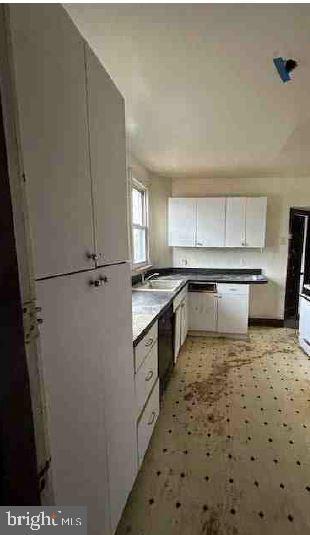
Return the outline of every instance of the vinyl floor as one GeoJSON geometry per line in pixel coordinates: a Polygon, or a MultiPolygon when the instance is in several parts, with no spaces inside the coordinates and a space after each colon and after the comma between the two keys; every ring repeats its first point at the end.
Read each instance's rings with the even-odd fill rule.
{"type": "Polygon", "coordinates": [[[184,345],[166,392],[150,446],[118,528],[117,535],[129,534],[136,535],[308,535],[310,531],[310,359],[299,349],[295,331],[289,329],[251,328],[248,341],[241,341],[218,338],[188,337],[184,345]]]}

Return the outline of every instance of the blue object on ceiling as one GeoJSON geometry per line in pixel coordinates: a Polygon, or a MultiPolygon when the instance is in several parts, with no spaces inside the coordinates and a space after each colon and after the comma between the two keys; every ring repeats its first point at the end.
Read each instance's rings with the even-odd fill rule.
{"type": "Polygon", "coordinates": [[[285,61],[282,57],[278,57],[273,59],[274,64],[278,72],[281,79],[284,83],[291,80],[290,74],[289,73],[286,67],[286,59],[285,61]]]}

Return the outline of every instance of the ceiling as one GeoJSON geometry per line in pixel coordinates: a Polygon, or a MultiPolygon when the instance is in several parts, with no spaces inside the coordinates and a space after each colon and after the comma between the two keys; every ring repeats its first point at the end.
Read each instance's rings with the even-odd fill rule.
{"type": "Polygon", "coordinates": [[[66,4],[65,7],[106,68],[125,98],[129,143],[133,154],[151,171],[165,176],[244,177],[310,175],[310,4],[89,4],[66,4]],[[300,63],[293,75],[293,80],[283,85],[271,61],[276,56],[295,59],[300,63]]]}

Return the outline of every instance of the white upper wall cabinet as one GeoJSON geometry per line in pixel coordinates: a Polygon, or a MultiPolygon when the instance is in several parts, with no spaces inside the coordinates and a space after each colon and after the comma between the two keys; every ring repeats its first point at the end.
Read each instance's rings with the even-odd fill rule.
{"type": "Polygon", "coordinates": [[[243,197],[241,198],[227,198],[226,209],[226,247],[259,247],[261,248],[265,246],[266,216],[267,208],[267,197],[243,197]]]}
{"type": "Polygon", "coordinates": [[[34,251],[35,272],[36,278],[95,267],[93,261],[88,257],[94,250],[87,116],[84,41],[61,5],[29,4],[12,5],[10,7],[10,18],[19,120],[21,148],[25,176],[34,251]]]}
{"type": "Polygon", "coordinates": [[[169,198],[169,246],[199,247],[258,248],[265,247],[267,197],[236,197],[210,198],[169,198]]]}
{"type": "Polygon", "coordinates": [[[252,198],[248,197],[246,200],[246,218],[245,243],[246,247],[258,247],[263,248],[265,245],[266,221],[267,205],[267,197],[258,197],[252,198]]]}
{"type": "Polygon", "coordinates": [[[201,247],[224,247],[225,243],[225,206],[226,198],[201,198],[197,200],[197,227],[196,246],[201,247]]]}
{"type": "Polygon", "coordinates": [[[99,257],[98,264],[102,265],[129,259],[127,216],[127,182],[126,159],[125,112],[124,99],[96,56],[86,43],[87,85],[87,90],[89,117],[90,153],[94,208],[95,230],[96,253],[99,257]]]}
{"type": "Polygon", "coordinates": [[[245,246],[245,223],[246,211],[245,198],[230,197],[226,201],[226,238],[225,243],[226,247],[241,247],[245,246]]]}
{"type": "Polygon", "coordinates": [[[168,244],[171,246],[176,246],[191,247],[195,246],[196,240],[196,199],[190,198],[169,198],[169,237],[168,244]]]}

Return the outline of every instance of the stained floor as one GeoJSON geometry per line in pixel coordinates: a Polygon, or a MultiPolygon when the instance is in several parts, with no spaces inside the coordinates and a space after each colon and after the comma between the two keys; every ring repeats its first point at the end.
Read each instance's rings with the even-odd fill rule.
{"type": "Polygon", "coordinates": [[[161,411],[151,443],[116,534],[151,535],[293,535],[305,535],[310,533],[310,360],[298,347],[295,330],[252,328],[248,342],[214,338],[188,337],[166,392],[161,411]]]}

